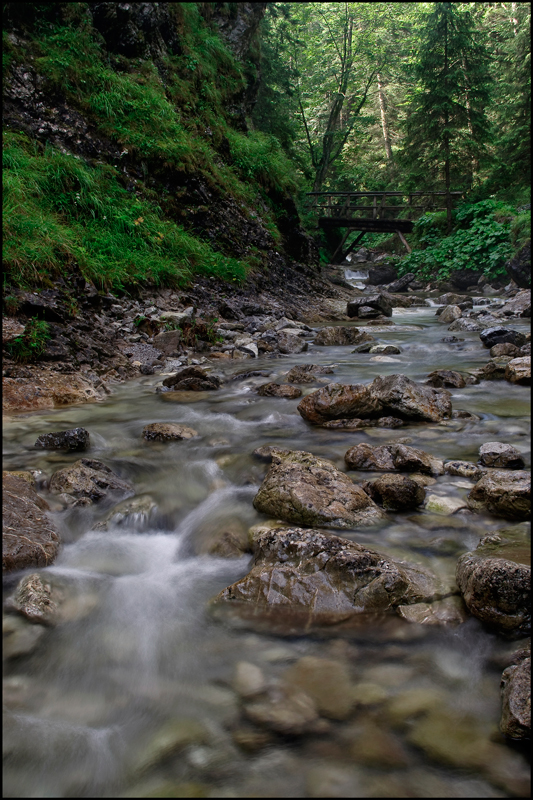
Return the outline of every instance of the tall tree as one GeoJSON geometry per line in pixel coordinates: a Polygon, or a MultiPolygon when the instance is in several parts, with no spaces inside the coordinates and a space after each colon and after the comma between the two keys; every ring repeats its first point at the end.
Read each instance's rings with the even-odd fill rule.
{"type": "Polygon", "coordinates": [[[434,4],[421,32],[421,40],[414,72],[417,82],[408,100],[408,110],[405,127],[406,133],[402,155],[403,164],[410,169],[410,188],[435,188],[439,184],[446,191],[448,227],[451,228],[451,204],[449,191],[453,188],[469,189],[474,179],[473,166],[487,154],[486,144],[491,134],[486,112],[490,96],[489,55],[468,7],[463,4],[445,2],[434,4]]]}

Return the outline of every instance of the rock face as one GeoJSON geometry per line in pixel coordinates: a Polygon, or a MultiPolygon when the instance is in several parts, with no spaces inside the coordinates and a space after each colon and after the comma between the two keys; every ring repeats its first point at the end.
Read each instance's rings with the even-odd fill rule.
{"type": "Polygon", "coordinates": [[[39,436],[34,445],[37,448],[67,450],[86,450],[89,446],[90,440],[90,436],[87,430],[83,428],[77,428],[68,430],[45,434],[39,436]]]}
{"type": "Polygon", "coordinates": [[[386,474],[373,481],[368,481],[363,484],[363,488],[376,503],[381,505],[387,510],[401,511],[413,509],[422,504],[425,498],[425,489],[413,480],[405,476],[396,474],[386,474]]]}
{"type": "Polygon", "coordinates": [[[219,388],[220,384],[220,380],[215,376],[210,376],[202,369],[196,366],[192,366],[184,369],[172,376],[167,377],[163,381],[163,386],[170,388],[174,391],[196,391],[215,390],[219,388]]]}
{"type": "Polygon", "coordinates": [[[151,423],[143,428],[142,437],[149,441],[163,441],[184,440],[193,438],[198,435],[197,431],[189,427],[175,423],[151,423]]]}
{"type": "Polygon", "coordinates": [[[529,472],[522,470],[508,471],[494,469],[487,473],[477,482],[468,495],[468,505],[476,511],[483,507],[496,516],[518,520],[525,520],[530,518],[531,477],[529,472]]]}
{"type": "Polygon", "coordinates": [[[531,619],[530,598],[530,559],[529,546],[522,532],[512,529],[485,536],[481,541],[475,551],[466,553],[459,558],[456,569],[456,581],[467,607],[472,614],[485,623],[508,635],[517,636],[529,635],[531,619]]]}
{"type": "Polygon", "coordinates": [[[355,327],[331,326],[322,328],[317,334],[314,340],[314,344],[321,346],[349,345],[360,344],[366,342],[374,341],[374,337],[364,331],[361,331],[355,327]]]}
{"type": "Polygon", "coordinates": [[[476,284],[483,273],[473,270],[468,269],[466,270],[455,270],[450,276],[450,281],[455,288],[462,290],[466,290],[467,288],[476,284]]]}
{"type": "Polygon", "coordinates": [[[515,739],[529,739],[531,735],[531,656],[530,651],[521,651],[515,663],[505,669],[502,675],[501,684],[502,713],[500,724],[500,729],[503,734],[515,739]]]}
{"type": "Polygon", "coordinates": [[[340,419],[393,416],[405,419],[418,419],[432,421],[439,421],[451,415],[452,410],[449,391],[437,390],[425,385],[418,384],[403,375],[392,375],[385,377],[379,376],[369,385],[356,384],[352,385],[332,383],[304,397],[298,406],[299,413],[312,424],[320,425],[332,419],[340,419]]]}
{"type": "Polygon", "coordinates": [[[522,248],[511,260],[506,263],[506,267],[507,271],[510,276],[520,288],[530,289],[531,285],[531,243],[527,242],[522,248]]]}
{"type": "Polygon", "coordinates": [[[3,571],[7,572],[28,567],[42,567],[51,564],[57,555],[60,543],[59,533],[46,514],[49,507],[45,500],[38,495],[30,484],[22,478],[3,472],[3,510],[2,514],[3,528],[3,571]]]}
{"type": "Polygon", "coordinates": [[[495,468],[514,469],[522,469],[525,465],[524,460],[517,448],[510,445],[499,442],[488,442],[481,446],[479,452],[479,462],[482,466],[495,468]]]}
{"type": "Polygon", "coordinates": [[[255,554],[251,570],[247,575],[218,594],[212,602],[213,609],[233,613],[244,619],[280,625],[286,630],[303,631],[317,627],[354,622],[363,615],[374,615],[393,611],[399,606],[435,599],[439,592],[435,576],[412,564],[393,561],[354,542],[317,531],[298,528],[281,528],[260,533],[255,540],[255,554]]]}
{"type": "Polygon", "coordinates": [[[505,367],[505,379],[512,383],[527,386],[531,385],[531,356],[524,356],[522,357],[512,359],[505,367]]]}
{"type": "Polygon", "coordinates": [[[370,525],[383,520],[383,514],[366,493],[328,460],[316,457],[304,451],[279,451],[272,454],[271,466],[253,502],[257,510],[288,522],[312,526],[325,526],[335,528],[348,528],[370,525]]]}
{"type": "Polygon", "coordinates": [[[347,307],[347,316],[352,318],[360,316],[360,309],[363,307],[368,307],[387,317],[392,317],[392,307],[389,301],[385,298],[383,294],[379,293],[374,295],[365,295],[348,302],[347,307]]]}
{"type": "Polygon", "coordinates": [[[332,367],[309,364],[299,365],[292,368],[286,375],[286,380],[290,383],[313,383],[317,377],[328,374],[333,374],[334,370],[332,367]]]}
{"type": "Polygon", "coordinates": [[[299,388],[285,384],[278,384],[274,382],[270,382],[262,385],[257,389],[257,393],[261,396],[266,396],[279,397],[291,399],[297,398],[301,396],[303,392],[299,388]]]}
{"type": "Polygon", "coordinates": [[[94,459],[88,459],[82,458],[70,466],[55,472],[50,481],[50,492],[57,494],[64,493],[73,495],[78,498],[87,498],[92,501],[100,500],[109,493],[115,493],[125,496],[133,493],[133,488],[131,484],[121,479],[106,465],[102,462],[94,459]]]}
{"type": "Polygon", "coordinates": [[[525,343],[525,335],[514,330],[500,326],[495,326],[482,330],[480,333],[480,338],[484,346],[491,349],[496,344],[508,342],[517,346],[520,347],[525,343]]]}
{"type": "Polygon", "coordinates": [[[439,475],[444,474],[444,466],[442,461],[419,449],[402,444],[396,444],[374,447],[365,442],[350,448],[345,455],[345,461],[349,470],[389,471],[396,470],[400,471],[439,475]]]}

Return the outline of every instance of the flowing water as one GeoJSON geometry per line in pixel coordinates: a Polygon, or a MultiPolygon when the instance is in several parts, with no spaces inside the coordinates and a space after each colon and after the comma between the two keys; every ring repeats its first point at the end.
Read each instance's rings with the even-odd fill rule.
{"type": "MultiPolygon", "coordinates": [[[[298,401],[257,396],[254,386],[279,378],[296,363],[335,364],[335,382],[368,383],[378,374],[403,373],[420,382],[435,368],[464,370],[481,366],[489,359],[477,333],[461,332],[459,344],[442,343],[447,328],[437,322],[434,308],[394,309],[394,326],[369,328],[380,342],[398,345],[402,352],[394,357],[351,353],[352,347],[309,347],[307,354],[221,364],[228,379],[218,391],[189,396],[187,402],[176,402],[154,391],[162,376],[147,376],[122,385],[102,403],[10,417],[4,421],[4,468],[42,470],[41,493],[49,500],[64,543],[55,564],[39,572],[64,592],[68,612],[62,624],[46,630],[34,652],[4,662],[4,701],[9,710],[4,732],[4,795],[8,797],[196,797],[522,797],[528,770],[524,752],[505,743],[497,731],[500,712],[499,684],[504,658],[519,645],[486,631],[473,617],[457,627],[393,625],[380,631],[362,629],[345,636],[283,636],[232,627],[209,616],[208,601],[249,570],[250,557],[224,558],[208,554],[212,544],[224,531],[242,532],[265,519],[251,504],[268,466],[251,456],[256,447],[267,444],[310,451],[344,468],[344,452],[359,441],[380,444],[408,436],[411,444],[443,459],[477,460],[480,444],[496,440],[514,444],[529,462],[529,389],[504,382],[485,382],[452,392],[453,408],[474,412],[482,419],[348,432],[312,428],[296,412],[298,401]],[[233,682],[238,661],[259,666],[267,683],[275,684],[289,667],[307,654],[343,662],[360,697],[348,721],[329,721],[325,732],[296,737],[251,737],[233,682]],[[112,503],[65,509],[46,490],[46,480],[56,470],[74,462],[80,455],[35,450],[32,445],[40,434],[80,426],[91,432],[90,458],[100,459],[133,484],[142,504],[130,513],[115,514],[105,530],[99,524],[111,513],[112,503]],[[451,740],[449,757],[433,754],[409,738],[413,720],[400,725],[392,710],[395,700],[436,696],[451,740]],[[184,423],[199,432],[199,438],[167,444],[144,442],[142,427],[155,421],[184,423]],[[461,762],[465,727],[490,746],[485,757],[461,762]],[[238,378],[238,374],[251,369],[268,370],[269,377],[238,378]],[[240,747],[234,732],[247,730],[252,744],[240,747]],[[494,768],[494,751],[502,763],[494,768]]],[[[438,574],[452,577],[458,555],[476,546],[483,534],[510,526],[507,521],[463,511],[447,517],[421,511],[390,515],[387,525],[341,534],[383,553],[431,566],[438,574]]],[[[445,474],[427,491],[465,499],[471,483],[445,474]]],[[[4,594],[10,594],[20,575],[9,577],[4,594]]],[[[375,477],[372,473],[350,473],[355,481],[375,477]]],[[[527,325],[513,321],[512,328],[526,331],[527,325]]]]}

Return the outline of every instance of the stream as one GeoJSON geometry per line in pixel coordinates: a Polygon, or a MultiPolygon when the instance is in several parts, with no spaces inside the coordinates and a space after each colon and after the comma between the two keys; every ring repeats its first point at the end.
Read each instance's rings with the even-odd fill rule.
{"type": "MultiPolygon", "coordinates": [[[[310,343],[308,352],[279,358],[216,362],[214,369],[227,377],[220,389],[176,402],[154,391],[164,375],[148,375],[121,385],[103,402],[15,416],[4,419],[4,470],[42,470],[39,492],[49,501],[64,544],[54,565],[37,571],[62,587],[70,607],[67,621],[46,631],[33,653],[4,661],[4,701],[11,713],[4,727],[4,797],[524,797],[520,775],[530,773],[524,749],[504,741],[499,733],[501,673],[507,656],[521,644],[489,632],[473,616],[457,627],[391,625],[382,631],[361,629],[343,636],[278,636],[217,621],[209,615],[208,600],[248,572],[251,557],[223,558],[208,552],[223,531],[243,531],[267,519],[251,505],[268,466],[251,455],[261,445],[276,445],[328,458],[344,471],[345,450],[357,443],[383,444],[408,437],[410,444],[442,459],[477,461],[481,444],[497,440],[517,446],[529,464],[529,388],[494,380],[452,391],[452,407],[476,413],[481,419],[348,431],[313,428],[296,411],[299,400],[257,396],[255,387],[279,379],[296,364],[335,365],[335,374],[322,382],[369,383],[375,376],[402,373],[421,383],[435,369],[467,370],[485,365],[489,357],[476,332],[459,332],[460,343],[442,343],[448,327],[437,322],[434,306],[393,310],[394,326],[368,327],[379,343],[398,345],[402,353],[390,357],[352,353],[353,347],[319,347],[310,343]],[[276,684],[285,671],[305,655],[343,662],[360,699],[348,720],[328,720],[325,731],[292,737],[261,735],[244,720],[234,682],[237,663],[245,661],[259,667],[267,683],[276,684]],[[64,509],[44,487],[53,472],[75,462],[81,454],[36,450],[33,446],[38,435],[80,426],[89,430],[92,445],[84,456],[101,460],[133,485],[142,502],[135,512],[113,515],[106,529],[100,524],[112,513],[110,503],[64,509]],[[495,769],[489,749],[470,766],[453,756],[464,747],[464,727],[448,724],[450,759],[437,758],[410,738],[410,723],[398,724],[398,700],[421,702],[438,702],[442,719],[468,721],[482,741],[497,743],[503,762],[495,769]],[[177,422],[198,430],[198,438],[166,444],[142,440],[142,427],[153,422],[177,422]],[[238,374],[261,369],[270,375],[240,378],[238,374]],[[236,730],[250,734],[247,747],[235,737],[236,730]]],[[[483,534],[511,527],[509,521],[467,511],[444,516],[421,510],[390,514],[386,526],[334,532],[389,556],[428,565],[441,574],[453,576],[458,556],[476,546],[483,534]]],[[[430,487],[431,493],[465,499],[473,483],[445,473],[430,487]]],[[[20,572],[5,581],[4,597],[12,592],[20,572]]],[[[356,483],[377,476],[373,473],[349,472],[356,483]]],[[[510,327],[527,332],[529,320],[513,320],[510,327]]],[[[302,386],[303,394],[316,390],[316,384],[302,386]]]]}

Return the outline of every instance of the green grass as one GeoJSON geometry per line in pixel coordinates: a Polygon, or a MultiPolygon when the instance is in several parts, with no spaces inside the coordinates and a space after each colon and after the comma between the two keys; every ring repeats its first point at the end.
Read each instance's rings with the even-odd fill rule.
{"type": "Polygon", "coordinates": [[[23,333],[15,338],[7,344],[8,351],[12,357],[17,363],[22,364],[28,363],[38,358],[44,352],[47,343],[50,338],[49,327],[48,323],[42,320],[32,318],[28,322],[23,333]]]}
{"type": "Polygon", "coordinates": [[[74,156],[60,152],[51,147],[40,148],[23,134],[5,133],[4,138],[3,167],[4,208],[3,220],[4,268],[12,285],[47,284],[55,275],[66,273],[75,262],[84,276],[102,288],[121,288],[137,283],[148,282],[158,285],[182,285],[188,282],[194,273],[213,275],[232,281],[242,281],[246,274],[246,264],[216,252],[208,245],[162,215],[161,209],[153,203],[134,197],[119,184],[120,172],[109,165],[90,166],[74,156]]]}

